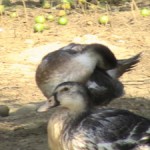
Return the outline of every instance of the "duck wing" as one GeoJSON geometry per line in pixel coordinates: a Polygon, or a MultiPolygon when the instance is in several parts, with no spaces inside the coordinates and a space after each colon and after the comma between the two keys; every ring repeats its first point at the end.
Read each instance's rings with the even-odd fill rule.
{"type": "Polygon", "coordinates": [[[91,97],[92,101],[94,104],[95,105],[105,105],[107,104],[114,99],[119,97],[123,95],[124,93],[124,87],[122,83],[118,80],[113,78],[106,73],[105,71],[98,68],[96,68],[94,72],[86,84],[86,85],[89,90],[91,97]]]}
{"type": "Polygon", "coordinates": [[[136,115],[125,110],[119,110],[107,108],[100,108],[102,109],[95,110],[95,114],[94,112],[83,119],[78,125],[75,130],[76,131],[74,136],[74,131],[72,128],[73,141],[72,139],[74,146],[78,149],[93,150],[105,149],[108,150],[108,149],[115,150],[141,150],[139,149],[135,149],[140,147],[141,145],[150,148],[149,144],[150,138],[149,133],[150,135],[150,120],[147,119],[136,115]],[[142,142],[142,139],[145,139],[145,142],[142,142]],[[90,147],[93,147],[93,149],[90,149],[90,147]],[[75,145],[76,142],[76,146],[75,145]]]}

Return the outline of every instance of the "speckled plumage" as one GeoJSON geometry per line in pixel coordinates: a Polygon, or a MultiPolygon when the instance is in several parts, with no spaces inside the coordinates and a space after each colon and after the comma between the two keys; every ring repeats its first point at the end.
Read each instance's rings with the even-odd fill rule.
{"type": "MultiPolygon", "coordinates": [[[[58,85],[63,82],[72,81],[79,82],[87,86],[90,90],[93,97],[93,104],[98,105],[103,105],[109,103],[113,99],[119,97],[123,94],[123,86],[121,82],[117,78],[121,76],[125,72],[130,70],[139,60],[140,54],[128,59],[121,60],[117,60],[113,53],[109,49],[109,48],[103,45],[99,44],[76,44],[72,43],[58,50],[48,54],[43,58],[36,71],[36,82],[39,88],[47,99],[49,100],[53,91],[56,87],[58,85]]],[[[42,109],[39,111],[43,111],[42,109]]]]}
{"type": "Polygon", "coordinates": [[[53,150],[150,150],[150,120],[137,115],[125,110],[116,109],[110,108],[100,108],[96,109],[90,106],[90,97],[88,94],[88,90],[80,84],[71,82],[67,82],[62,84],[57,87],[54,93],[56,110],[52,115],[49,120],[48,129],[48,137],[49,147],[53,150]]]}

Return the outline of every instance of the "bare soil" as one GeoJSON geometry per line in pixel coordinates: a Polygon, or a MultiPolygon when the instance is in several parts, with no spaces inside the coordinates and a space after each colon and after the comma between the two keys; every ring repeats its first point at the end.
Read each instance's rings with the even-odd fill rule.
{"type": "MultiPolygon", "coordinates": [[[[33,9],[31,4],[27,9],[27,17],[25,19],[23,7],[19,5],[16,9],[19,15],[19,18],[10,18],[9,14],[11,10],[8,10],[6,14],[0,17],[0,105],[7,105],[10,109],[10,115],[7,117],[0,117],[0,149],[11,150],[47,150],[47,137],[46,128],[48,119],[53,109],[45,113],[37,113],[36,109],[45,99],[37,87],[34,79],[36,67],[44,55],[63,46],[72,42],[85,43],[94,43],[96,42],[105,44],[113,51],[118,59],[127,58],[141,52],[143,52],[140,63],[131,71],[123,75],[120,79],[124,84],[126,93],[123,97],[113,101],[108,107],[113,107],[127,109],[133,112],[141,115],[150,119],[150,17],[142,17],[136,12],[127,11],[125,12],[114,12],[110,13],[111,24],[105,26],[98,23],[97,19],[101,14],[97,11],[81,13],[74,11],[68,14],[69,23],[65,26],[61,26],[57,24],[57,21],[47,23],[50,28],[42,33],[34,33],[33,30],[34,18],[37,14],[41,14],[45,15],[51,12],[40,8],[33,9]]],[[[57,10],[53,10],[52,13],[57,15],[57,10]]]]}

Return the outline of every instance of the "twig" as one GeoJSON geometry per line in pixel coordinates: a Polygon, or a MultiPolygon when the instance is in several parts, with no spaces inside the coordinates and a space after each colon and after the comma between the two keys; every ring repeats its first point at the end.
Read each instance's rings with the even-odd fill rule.
{"type": "Polygon", "coordinates": [[[135,8],[135,10],[139,11],[139,9],[135,1],[136,0],[132,0],[133,5],[135,8]]]}
{"type": "Polygon", "coordinates": [[[21,87],[16,86],[14,87],[6,87],[0,88],[0,90],[11,89],[17,89],[21,87]]]}
{"type": "Polygon", "coordinates": [[[24,0],[22,0],[23,5],[24,9],[25,16],[26,22],[27,24],[28,20],[27,17],[26,4],[24,0]]]}
{"type": "Polygon", "coordinates": [[[137,21],[137,20],[134,10],[138,11],[139,13],[139,9],[135,1],[136,0],[132,0],[131,5],[131,11],[135,21],[137,21]]]}
{"type": "Polygon", "coordinates": [[[143,79],[143,80],[129,81],[128,81],[123,80],[122,83],[123,81],[125,85],[132,85],[145,84],[150,84],[150,79],[143,79]]]}

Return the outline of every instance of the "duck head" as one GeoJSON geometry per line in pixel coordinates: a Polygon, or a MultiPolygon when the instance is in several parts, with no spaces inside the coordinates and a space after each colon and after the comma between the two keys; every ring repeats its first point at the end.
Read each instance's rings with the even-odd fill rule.
{"type": "Polygon", "coordinates": [[[79,83],[73,82],[64,82],[57,86],[53,93],[52,97],[50,98],[49,103],[46,103],[45,106],[47,109],[48,111],[48,109],[53,107],[60,106],[64,108],[69,109],[69,111],[73,112],[74,113],[81,113],[85,111],[90,108],[89,107],[90,103],[89,98],[90,97],[88,91],[84,86],[79,83]]]}

